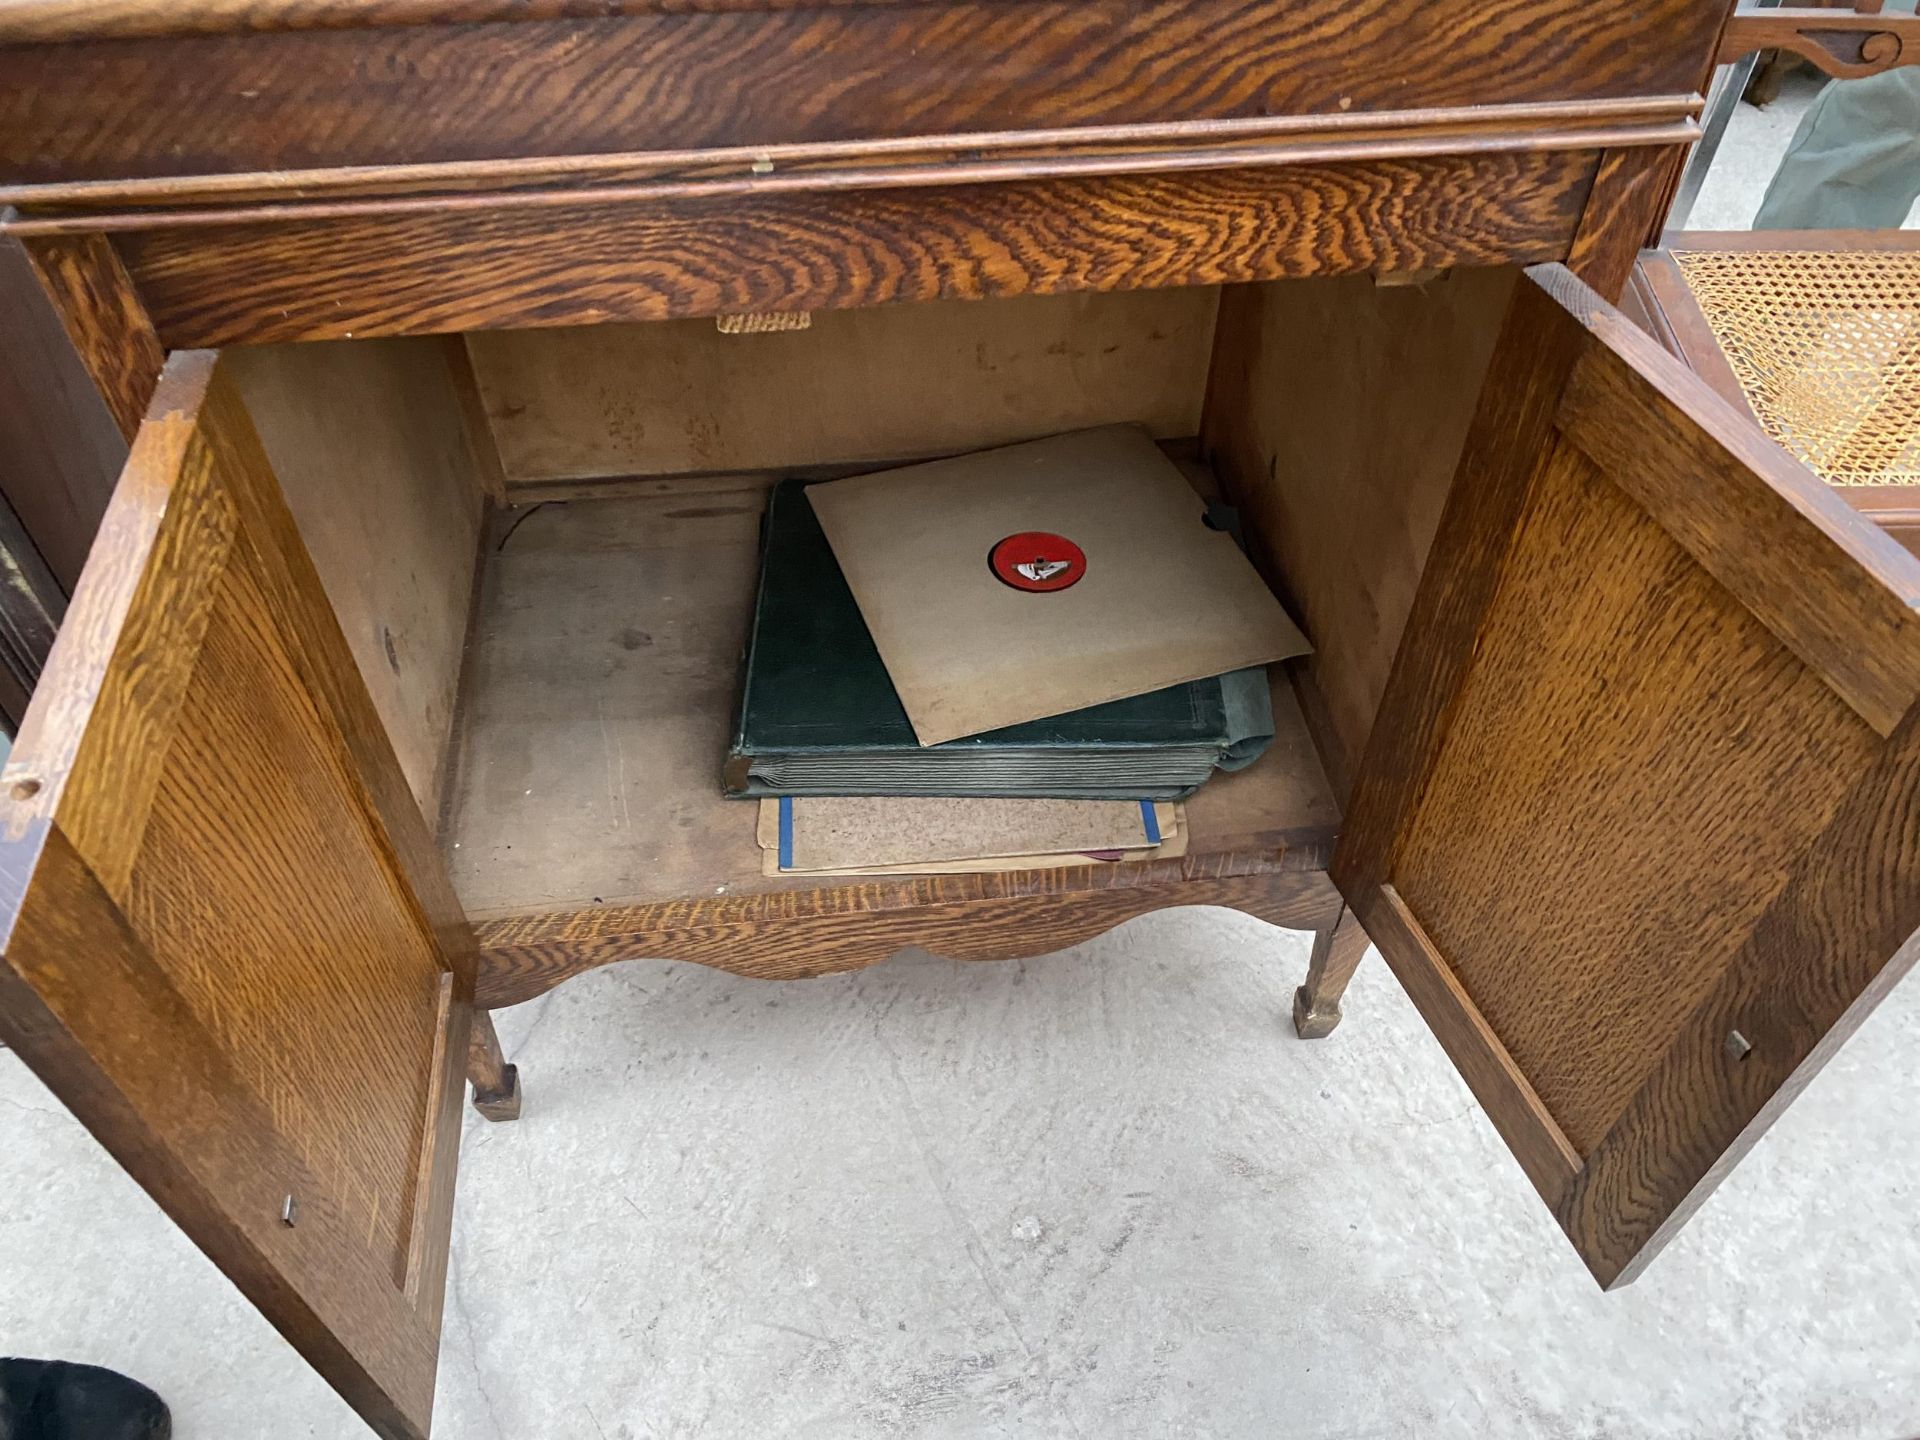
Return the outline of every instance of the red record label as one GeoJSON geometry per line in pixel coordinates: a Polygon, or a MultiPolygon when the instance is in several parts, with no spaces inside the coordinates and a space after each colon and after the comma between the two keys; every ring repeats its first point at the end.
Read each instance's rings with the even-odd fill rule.
{"type": "Polygon", "coordinates": [[[1086,556],[1080,547],[1063,536],[1046,532],[1021,532],[1005,537],[992,547],[988,556],[991,572],[1002,582],[1016,589],[1031,592],[1051,592],[1069,588],[1085,576],[1087,564],[1086,556]]]}

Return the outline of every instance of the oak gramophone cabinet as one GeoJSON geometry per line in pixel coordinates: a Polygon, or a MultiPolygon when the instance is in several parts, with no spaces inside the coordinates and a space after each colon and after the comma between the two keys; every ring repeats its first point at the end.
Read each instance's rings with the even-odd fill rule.
{"type": "Polygon", "coordinates": [[[45,460],[7,498],[68,599],[0,783],[0,1035],[381,1435],[423,1436],[430,1418],[465,1076],[497,1119],[520,1106],[486,1013],[622,958],[677,958],[778,981],[868,966],[907,945],[978,960],[1047,953],[1161,906],[1226,905],[1318,936],[1293,1020],[1320,1037],[1368,940],[1385,956],[1600,1283],[1629,1281],[1914,957],[1920,917],[1920,564],[1612,305],[1665,212],[1716,58],[1783,46],[1855,75],[1920,53],[1912,20],[1823,8],[1734,16],[1721,0],[4,0],[0,0],[0,204],[18,277],[8,327],[83,418],[35,439],[45,460]],[[749,814],[717,785],[766,486],[1117,421],[1140,422],[1240,516],[1255,560],[1316,648],[1274,676],[1279,739],[1260,763],[1200,791],[1182,859],[986,875],[764,879],[749,814]],[[89,509],[85,462],[106,454],[119,476],[89,509]]]}

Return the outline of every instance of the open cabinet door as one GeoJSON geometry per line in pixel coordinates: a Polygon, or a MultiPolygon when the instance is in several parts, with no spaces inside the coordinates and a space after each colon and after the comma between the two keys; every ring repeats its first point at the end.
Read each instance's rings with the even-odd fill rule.
{"type": "Polygon", "coordinates": [[[1518,287],[1364,762],[1333,869],[1338,884],[1595,1276],[1607,1287],[1631,1280],[1916,956],[1920,888],[1920,565],[1560,266],[1531,269],[1518,287]]]}
{"type": "Polygon", "coordinates": [[[431,1416],[473,980],[471,935],[250,422],[215,353],[196,351],[170,359],[0,782],[0,1034],[218,1266],[382,1436],[424,1436],[431,1416]]]}

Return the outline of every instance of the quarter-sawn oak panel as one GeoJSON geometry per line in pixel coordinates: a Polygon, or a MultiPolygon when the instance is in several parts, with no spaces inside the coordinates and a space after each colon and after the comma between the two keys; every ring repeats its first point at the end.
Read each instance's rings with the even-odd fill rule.
{"type": "Polygon", "coordinates": [[[1541,266],[1518,286],[1350,804],[1333,875],[1599,1281],[1632,1280],[1920,951],[1920,563],[1756,431],[1751,421],[1559,266],[1541,266]]]}
{"type": "Polygon", "coordinates": [[[837,308],[888,302],[1233,282],[1378,269],[1413,270],[1564,256],[1579,220],[1597,160],[1592,152],[1553,152],[817,193],[768,193],[636,203],[574,204],[162,230],[122,237],[118,245],[164,340],[178,346],[659,319],[696,315],[837,308]]]}
{"type": "Polygon", "coordinates": [[[1720,7],[1691,0],[1647,0],[1630,8],[1561,0],[957,0],[939,5],[871,4],[398,28],[373,36],[350,28],[0,45],[0,178],[17,183],[670,150],[1154,122],[1690,94],[1698,87],[1721,20],[1720,7]]]}

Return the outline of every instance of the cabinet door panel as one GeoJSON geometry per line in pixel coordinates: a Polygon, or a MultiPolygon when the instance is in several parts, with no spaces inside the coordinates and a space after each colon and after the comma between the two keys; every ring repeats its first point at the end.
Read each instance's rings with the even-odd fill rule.
{"type": "Polygon", "coordinates": [[[1607,1286],[1631,1279],[1916,955],[1920,890],[1920,565],[1768,440],[1748,420],[1556,265],[1528,271],[1513,304],[1356,788],[1334,876],[1595,1275],[1607,1286]]]}
{"type": "Polygon", "coordinates": [[[36,1072],[267,1316],[383,1435],[424,1435],[430,1415],[472,986],[472,939],[245,412],[217,357],[207,351],[173,357],[143,425],[0,785],[1,1030],[36,1072]]]}

